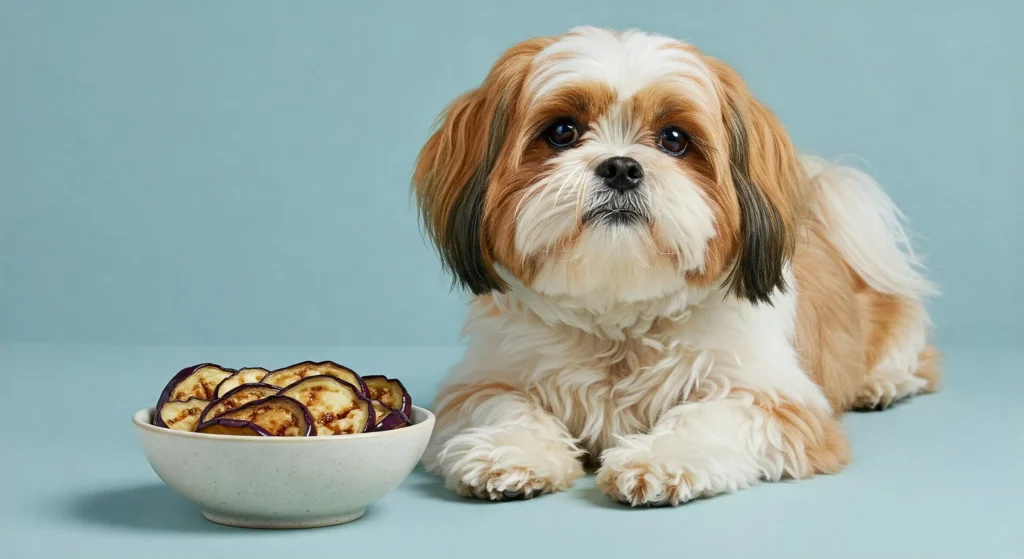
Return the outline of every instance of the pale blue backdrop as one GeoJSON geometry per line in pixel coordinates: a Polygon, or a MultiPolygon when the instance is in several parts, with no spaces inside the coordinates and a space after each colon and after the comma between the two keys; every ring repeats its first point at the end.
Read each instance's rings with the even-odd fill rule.
{"type": "Polygon", "coordinates": [[[282,1],[258,0],[0,0],[0,381],[0,472],[10,480],[0,498],[0,535],[4,559],[129,557],[258,557],[354,549],[352,542],[384,542],[389,554],[404,557],[619,557],[672,555],[721,558],[1024,557],[1020,501],[1024,493],[1021,395],[1023,351],[1024,191],[1024,3],[1020,0],[718,0],[282,1]],[[843,422],[854,448],[854,464],[840,475],[764,486],[674,509],[636,511],[612,505],[588,477],[566,493],[492,507],[456,498],[434,479],[417,472],[354,524],[321,530],[262,533],[218,527],[160,482],[143,457],[128,421],[182,365],[200,362],[278,367],[306,359],[336,359],[360,371],[400,377],[420,405],[430,405],[440,377],[457,359],[463,307],[421,236],[407,188],[414,158],[437,114],[453,97],[478,83],[501,50],[528,36],[559,33],[585,23],[623,28],[637,27],[685,38],[738,67],[759,95],[781,115],[800,147],[830,157],[857,155],[885,184],[909,217],[945,295],[932,306],[948,364],[944,390],[878,414],[850,414],[843,422]]]}
{"type": "Polygon", "coordinates": [[[476,84],[502,49],[525,37],[561,32],[577,24],[636,27],[684,38],[740,68],[760,96],[781,115],[801,148],[831,157],[852,153],[867,162],[909,216],[945,296],[933,306],[942,341],[956,345],[1019,346],[1024,336],[1020,290],[1024,271],[1022,103],[1022,3],[1018,0],[965,2],[780,0],[765,2],[547,0],[360,2],[151,2],[94,0],[87,2],[0,2],[0,340],[30,342],[103,342],[127,344],[448,344],[456,342],[464,309],[419,231],[407,188],[413,160],[437,114],[452,97],[476,84]]]}

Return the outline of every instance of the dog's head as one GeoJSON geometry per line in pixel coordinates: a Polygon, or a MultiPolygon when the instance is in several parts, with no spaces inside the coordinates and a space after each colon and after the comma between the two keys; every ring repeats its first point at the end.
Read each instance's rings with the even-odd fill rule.
{"type": "Polygon", "coordinates": [[[784,269],[794,244],[794,228],[806,206],[805,182],[787,133],[770,111],[754,98],[734,69],[679,41],[646,33],[580,28],[558,37],[530,39],[511,48],[499,59],[481,85],[452,102],[419,156],[413,182],[427,230],[456,281],[476,294],[507,290],[511,280],[544,294],[597,297],[627,302],[662,296],[689,287],[726,287],[732,294],[756,303],[768,301],[775,290],[785,288],[784,269]]]}

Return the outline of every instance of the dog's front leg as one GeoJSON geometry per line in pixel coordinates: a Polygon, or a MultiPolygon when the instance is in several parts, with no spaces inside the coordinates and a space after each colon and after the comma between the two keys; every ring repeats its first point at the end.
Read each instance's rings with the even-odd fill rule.
{"type": "Polygon", "coordinates": [[[583,472],[579,457],[583,454],[562,423],[531,400],[527,394],[511,386],[500,383],[477,383],[448,387],[443,391],[436,407],[438,411],[435,431],[424,458],[428,471],[443,476],[446,486],[462,495],[494,500],[521,498],[567,489],[583,472]]]}
{"type": "Polygon", "coordinates": [[[849,446],[838,422],[824,410],[756,391],[735,390],[715,400],[682,404],[668,411],[648,434],[621,437],[616,446],[603,452],[597,483],[601,490],[614,499],[634,506],[675,505],[697,498],[736,491],[762,480],[775,481],[784,477],[803,478],[819,473],[837,473],[850,459],[849,446]]]}

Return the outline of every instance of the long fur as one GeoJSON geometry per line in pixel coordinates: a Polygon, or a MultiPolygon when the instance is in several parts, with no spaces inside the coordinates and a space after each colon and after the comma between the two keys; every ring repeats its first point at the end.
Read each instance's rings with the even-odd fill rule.
{"type": "Polygon", "coordinates": [[[427,230],[456,282],[474,294],[466,327],[467,353],[448,378],[435,404],[438,424],[423,460],[457,493],[498,501],[568,489],[590,463],[598,468],[597,484],[610,498],[636,506],[669,505],[737,490],[760,482],[838,472],[853,459],[840,422],[842,412],[857,407],[882,408],[904,398],[939,388],[938,357],[922,299],[934,292],[910,246],[903,217],[873,178],[857,170],[798,155],[784,127],[728,65],[674,39],[640,32],[579,28],[561,36],[527,40],[500,57],[482,85],[455,101],[422,151],[413,180],[427,230]],[[645,170],[642,185],[625,193],[609,190],[594,169],[611,156],[632,157],[645,170]],[[582,132],[577,143],[564,149],[544,141],[547,125],[570,117],[582,132]],[[691,149],[677,156],[659,147],[659,135],[668,126],[685,130],[691,149]],[[638,219],[586,218],[633,207],[638,219]]]}

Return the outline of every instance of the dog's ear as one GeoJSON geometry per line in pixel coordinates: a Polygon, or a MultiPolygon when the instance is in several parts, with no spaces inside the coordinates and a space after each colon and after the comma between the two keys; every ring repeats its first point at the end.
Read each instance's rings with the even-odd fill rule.
{"type": "Polygon", "coordinates": [[[444,266],[453,276],[453,284],[467,289],[476,295],[507,290],[507,283],[495,272],[492,246],[484,225],[489,185],[501,157],[516,116],[515,112],[533,56],[548,43],[544,39],[537,39],[522,43],[506,52],[496,63],[481,86],[460,96],[442,114],[437,128],[420,151],[412,181],[424,224],[431,239],[437,248],[444,266]]]}
{"type": "Polygon", "coordinates": [[[771,303],[772,293],[786,291],[785,267],[792,257],[799,222],[808,206],[807,181],[802,171],[789,135],[776,116],[753,96],[737,72],[723,63],[711,59],[710,66],[719,79],[723,116],[729,139],[729,158],[730,176],[738,199],[740,218],[738,254],[726,282],[731,293],[753,303],[771,303]]]}
{"type": "Polygon", "coordinates": [[[489,99],[485,89],[476,89],[461,96],[446,109],[439,126],[421,150],[413,177],[413,182],[424,224],[431,239],[437,248],[444,266],[452,275],[454,284],[461,286],[478,295],[494,290],[502,291],[507,287],[494,270],[483,236],[483,215],[489,178],[506,135],[504,109],[489,99]]]}

